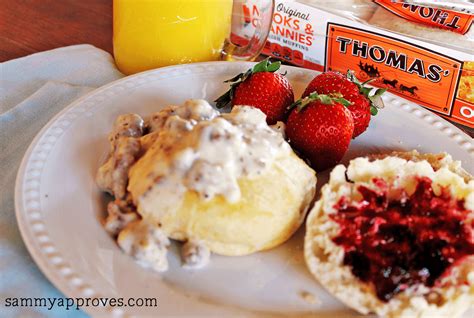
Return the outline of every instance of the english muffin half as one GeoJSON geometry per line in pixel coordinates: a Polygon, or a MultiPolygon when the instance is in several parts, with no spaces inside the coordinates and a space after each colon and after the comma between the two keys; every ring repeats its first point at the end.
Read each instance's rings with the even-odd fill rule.
{"type": "Polygon", "coordinates": [[[457,317],[474,304],[474,232],[473,228],[474,206],[474,182],[472,176],[461,168],[460,162],[455,161],[447,154],[420,154],[416,152],[353,159],[346,168],[342,165],[336,166],[331,173],[329,183],[322,188],[321,197],[310,212],[307,220],[304,252],[307,266],[316,279],[330,292],[347,305],[363,314],[373,313],[386,317],[457,317]]]}

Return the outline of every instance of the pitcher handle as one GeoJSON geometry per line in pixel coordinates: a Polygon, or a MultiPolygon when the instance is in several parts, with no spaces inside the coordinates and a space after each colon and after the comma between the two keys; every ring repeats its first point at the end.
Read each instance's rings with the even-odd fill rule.
{"type": "Polygon", "coordinates": [[[275,3],[276,1],[272,0],[267,2],[267,6],[261,9],[261,17],[258,21],[253,35],[245,46],[238,46],[231,42],[230,38],[226,38],[222,52],[222,59],[229,61],[252,61],[259,55],[265,44],[271,28],[275,3]]]}

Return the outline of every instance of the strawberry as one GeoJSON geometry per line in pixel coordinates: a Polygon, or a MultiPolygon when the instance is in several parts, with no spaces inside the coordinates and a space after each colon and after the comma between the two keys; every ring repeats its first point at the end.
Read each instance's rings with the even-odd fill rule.
{"type": "Polygon", "coordinates": [[[309,160],[311,164],[318,172],[335,165],[341,160],[348,148],[354,131],[354,124],[352,116],[350,112],[346,106],[350,103],[344,99],[340,93],[328,95],[314,92],[305,97],[292,105],[293,109],[290,114],[286,124],[286,134],[289,139],[290,143],[301,155],[309,160]]]}
{"type": "Polygon", "coordinates": [[[303,94],[303,98],[315,91],[321,94],[341,93],[343,97],[352,103],[348,107],[353,117],[355,126],[353,138],[357,137],[367,129],[371,119],[371,115],[376,115],[378,111],[377,108],[382,108],[382,103],[380,97],[387,89],[378,89],[371,96],[372,88],[363,86],[371,81],[360,83],[354,75],[352,71],[348,71],[346,76],[338,72],[329,71],[318,75],[309,83],[303,94]]]}
{"type": "Polygon", "coordinates": [[[366,131],[369,125],[371,118],[371,106],[369,100],[363,95],[359,93],[355,93],[357,94],[347,96],[346,99],[352,103],[348,107],[348,108],[352,115],[354,120],[354,130],[353,139],[360,135],[365,131],[366,131]]]}
{"type": "Polygon", "coordinates": [[[328,71],[330,72],[325,72],[318,75],[309,83],[304,92],[302,97],[306,97],[311,93],[315,91],[319,94],[329,94],[339,92],[347,99],[345,96],[347,96],[360,93],[357,86],[350,81],[342,74],[338,72],[328,71]]]}
{"type": "Polygon", "coordinates": [[[232,83],[230,90],[216,100],[215,100],[217,108],[222,108],[231,104],[232,106],[239,105],[246,105],[255,107],[259,109],[267,115],[267,124],[274,124],[278,121],[285,119],[288,107],[294,102],[294,93],[291,85],[285,76],[274,72],[280,68],[281,62],[271,62],[268,58],[257,64],[246,72],[239,74],[233,78],[226,81],[232,83]]]}

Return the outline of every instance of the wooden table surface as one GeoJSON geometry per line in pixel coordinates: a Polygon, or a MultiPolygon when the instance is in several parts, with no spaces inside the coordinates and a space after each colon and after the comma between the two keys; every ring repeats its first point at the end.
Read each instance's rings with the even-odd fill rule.
{"type": "Polygon", "coordinates": [[[0,62],[5,61],[38,52],[69,45],[89,43],[112,53],[112,0],[2,0],[0,7],[0,62]]]}

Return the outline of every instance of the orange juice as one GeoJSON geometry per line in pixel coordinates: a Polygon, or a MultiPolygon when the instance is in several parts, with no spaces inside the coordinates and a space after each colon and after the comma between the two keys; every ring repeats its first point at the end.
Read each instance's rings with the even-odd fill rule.
{"type": "Polygon", "coordinates": [[[233,0],[114,0],[113,9],[114,18],[113,23],[114,33],[113,37],[114,47],[114,54],[117,65],[122,72],[126,74],[134,73],[149,69],[175,64],[215,60],[219,59],[224,42],[230,33],[233,0]]]}

